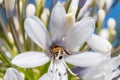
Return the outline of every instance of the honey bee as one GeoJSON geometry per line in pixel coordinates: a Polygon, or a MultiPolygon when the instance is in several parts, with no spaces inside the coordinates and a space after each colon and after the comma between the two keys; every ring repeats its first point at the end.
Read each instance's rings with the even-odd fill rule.
{"type": "Polygon", "coordinates": [[[70,54],[67,50],[60,46],[53,44],[54,45],[50,46],[50,51],[53,56],[54,60],[57,59],[57,60],[61,60],[63,58],[64,54],[63,55],[64,51],[67,55],[71,55],[70,54]]]}

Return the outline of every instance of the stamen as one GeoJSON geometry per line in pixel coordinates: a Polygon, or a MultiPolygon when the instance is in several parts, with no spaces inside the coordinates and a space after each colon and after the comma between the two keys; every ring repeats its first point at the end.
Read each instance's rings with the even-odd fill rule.
{"type": "Polygon", "coordinates": [[[67,55],[71,55],[68,50],[67,50],[63,48],[65,52],[67,55]]]}
{"type": "Polygon", "coordinates": [[[53,58],[50,63],[50,65],[48,71],[48,72],[52,73],[53,71],[53,58]]]}
{"type": "Polygon", "coordinates": [[[78,74],[73,73],[70,69],[66,64],[64,60],[62,58],[62,62],[66,68],[72,75],[76,76],[78,74]]]}

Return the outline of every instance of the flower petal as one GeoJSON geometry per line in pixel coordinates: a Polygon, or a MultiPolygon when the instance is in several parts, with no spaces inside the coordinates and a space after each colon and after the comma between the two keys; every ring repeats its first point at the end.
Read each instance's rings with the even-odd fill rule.
{"type": "Polygon", "coordinates": [[[103,53],[110,53],[112,48],[111,44],[105,39],[97,35],[93,34],[91,38],[89,38],[87,42],[90,47],[95,51],[103,53]]]}
{"type": "Polygon", "coordinates": [[[116,57],[113,57],[110,61],[111,64],[110,64],[113,70],[117,69],[119,67],[120,63],[120,55],[116,57]]]}
{"type": "Polygon", "coordinates": [[[75,53],[75,55],[72,55],[65,58],[65,61],[73,65],[83,67],[87,67],[92,66],[98,64],[104,59],[104,55],[96,52],[85,52],[81,53],[75,53]]]}
{"type": "MultiPolygon", "coordinates": [[[[68,80],[67,69],[65,66],[65,65],[62,60],[60,60],[54,61],[52,59],[49,67],[48,73],[51,73],[52,77],[52,80],[68,80]]],[[[42,80],[42,79],[41,78],[41,80],[42,80]]]]}
{"type": "Polygon", "coordinates": [[[48,33],[44,25],[39,18],[38,18],[34,16],[30,18],[28,18],[26,19],[24,25],[25,26],[25,30],[27,34],[36,44],[45,49],[47,48],[47,47],[50,43],[50,38],[48,33]]]}
{"type": "Polygon", "coordinates": [[[81,74],[79,76],[85,80],[90,80],[88,79],[95,80],[104,80],[104,74],[100,69],[99,71],[99,66],[101,66],[101,64],[100,64],[90,67],[84,69],[83,71],[79,72],[81,74]]]}
{"type": "Polygon", "coordinates": [[[120,71],[119,70],[115,70],[114,72],[106,74],[105,79],[106,80],[117,80],[118,77],[119,79],[120,71]]]}
{"type": "Polygon", "coordinates": [[[72,49],[79,45],[83,44],[86,40],[87,42],[87,39],[91,37],[94,31],[95,26],[95,22],[91,17],[87,17],[85,18],[84,18],[79,22],[76,23],[75,26],[70,29],[66,35],[63,42],[63,46],[69,49],[72,49]]]}
{"type": "Polygon", "coordinates": [[[64,7],[59,3],[57,3],[53,9],[51,14],[50,21],[50,31],[52,38],[53,41],[57,41],[57,42],[62,40],[62,39],[64,35],[65,23],[66,13],[64,7]]]}
{"type": "Polygon", "coordinates": [[[25,68],[29,68],[36,67],[42,65],[46,63],[50,60],[48,56],[44,53],[40,52],[35,52],[31,51],[29,52],[25,52],[20,54],[13,58],[12,63],[20,67],[25,68]]]}
{"type": "Polygon", "coordinates": [[[49,80],[47,79],[52,80],[52,75],[50,73],[46,73],[38,80],[49,80]]]}
{"type": "Polygon", "coordinates": [[[25,80],[23,78],[17,70],[13,68],[8,68],[5,74],[4,79],[5,80],[25,80]]]}
{"type": "Polygon", "coordinates": [[[4,0],[5,6],[6,14],[8,18],[12,18],[15,14],[15,6],[16,0],[4,0]]]}
{"type": "MultiPolygon", "coordinates": [[[[52,80],[68,80],[68,78],[67,73],[62,74],[58,71],[57,70],[54,74],[53,72],[53,76],[52,80]]],[[[64,71],[64,70],[63,69],[63,71],[64,71]]]]}

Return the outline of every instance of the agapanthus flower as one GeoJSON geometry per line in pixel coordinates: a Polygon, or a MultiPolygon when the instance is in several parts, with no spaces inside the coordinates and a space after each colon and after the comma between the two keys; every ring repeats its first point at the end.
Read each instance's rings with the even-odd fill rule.
{"type": "MultiPolygon", "coordinates": [[[[115,57],[111,57],[111,51],[112,47],[110,43],[105,39],[103,39],[103,38],[99,36],[94,34],[95,35],[91,35],[93,36],[87,40],[88,45],[92,48],[92,50],[99,52],[101,53],[99,54],[104,54],[105,56],[102,62],[94,66],[90,67],[88,67],[81,70],[83,71],[77,71],[79,77],[81,77],[85,80],[91,80],[89,79],[94,80],[118,80],[120,77],[119,78],[120,72],[119,68],[120,62],[120,55],[115,57]]],[[[75,70],[76,71],[78,68],[75,69],[75,70]]]]}
{"type": "Polygon", "coordinates": [[[119,68],[120,62],[120,55],[116,57],[111,58],[110,55],[106,55],[105,59],[99,64],[95,66],[87,68],[81,72],[80,71],[80,75],[79,76],[83,78],[85,80],[90,80],[88,79],[95,80],[118,80],[120,77],[119,78],[120,72],[119,68]]]}
{"type": "Polygon", "coordinates": [[[41,20],[35,16],[27,18],[24,25],[25,26],[25,30],[28,36],[39,46],[45,50],[44,52],[38,52],[34,51],[24,52],[20,54],[13,58],[12,63],[20,67],[24,68],[28,68],[37,67],[43,65],[48,62],[51,61],[50,64],[48,71],[48,72],[43,75],[39,80],[66,80],[68,79],[67,74],[67,72],[69,72],[73,75],[75,75],[69,68],[65,62],[66,62],[75,66],[87,67],[95,65],[99,63],[103,60],[104,56],[105,55],[95,52],[87,52],[89,51],[83,52],[73,52],[72,49],[82,44],[87,41],[87,39],[91,37],[94,31],[95,25],[95,21],[90,17],[83,18],[81,21],[75,23],[75,24],[71,29],[70,28],[66,34],[65,29],[66,13],[64,7],[59,3],[57,3],[53,9],[51,13],[50,22],[49,33],[47,30],[41,20]],[[49,34],[50,32],[50,36],[49,34]]]}
{"type": "Polygon", "coordinates": [[[8,68],[6,71],[4,78],[4,80],[24,80],[21,74],[14,68],[8,68]]]}
{"type": "Polygon", "coordinates": [[[4,0],[6,13],[7,18],[10,18],[14,16],[15,12],[15,4],[16,0],[4,0]]]}
{"type": "Polygon", "coordinates": [[[90,48],[94,51],[99,52],[105,55],[108,54],[110,54],[112,49],[112,46],[109,41],[98,35],[94,34],[87,40],[87,42],[90,48]]]}

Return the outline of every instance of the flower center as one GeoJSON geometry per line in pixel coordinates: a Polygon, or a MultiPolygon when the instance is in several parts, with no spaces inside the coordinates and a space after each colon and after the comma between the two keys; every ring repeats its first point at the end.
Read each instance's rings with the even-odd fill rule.
{"type": "Polygon", "coordinates": [[[50,46],[50,51],[53,56],[54,60],[61,60],[63,58],[64,54],[63,55],[64,51],[67,55],[71,55],[70,54],[67,50],[60,46],[54,44],[50,46]]]}

